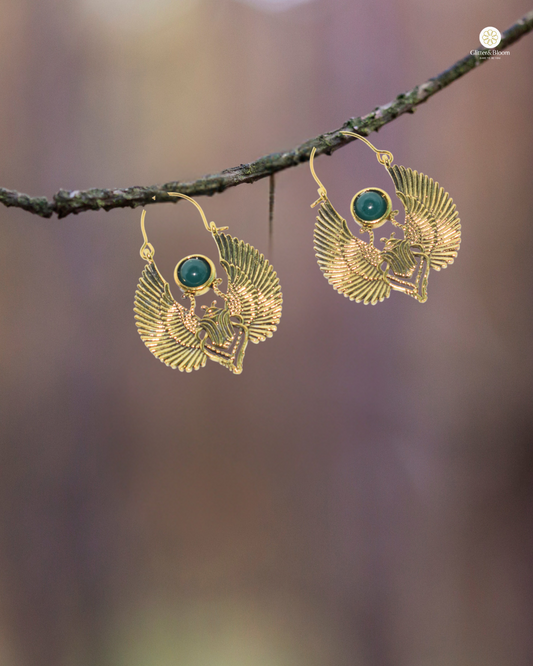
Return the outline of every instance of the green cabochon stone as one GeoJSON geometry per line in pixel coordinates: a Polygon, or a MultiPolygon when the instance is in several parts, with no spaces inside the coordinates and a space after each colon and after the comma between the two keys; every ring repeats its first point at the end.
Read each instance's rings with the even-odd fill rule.
{"type": "Polygon", "coordinates": [[[387,207],[387,201],[381,194],[375,191],[367,191],[358,196],[354,203],[354,211],[357,217],[365,221],[374,221],[379,219],[386,213],[387,207]]]}
{"type": "Polygon", "coordinates": [[[196,288],[205,284],[209,279],[211,275],[211,268],[209,264],[205,259],[198,257],[194,258],[189,258],[180,265],[178,269],[178,278],[184,286],[191,288],[196,288]]]}

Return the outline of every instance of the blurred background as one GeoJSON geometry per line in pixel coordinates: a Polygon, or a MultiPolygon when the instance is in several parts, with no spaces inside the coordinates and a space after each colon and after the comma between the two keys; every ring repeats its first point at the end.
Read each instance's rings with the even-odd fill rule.
{"type": "MultiPolygon", "coordinates": [[[[200,200],[207,217],[268,255],[281,279],[285,304],[279,330],[264,345],[249,345],[241,377],[213,363],[190,375],[170,370],[151,355],[138,336],[132,313],[134,291],[142,270],[139,210],[125,209],[44,220],[20,210],[0,207],[0,666],[529,666],[533,661],[533,428],[532,173],[533,38],[531,34],[510,49],[512,54],[487,63],[369,139],[401,163],[430,175],[454,196],[463,224],[463,245],[454,266],[430,276],[428,302],[422,305],[397,292],[376,307],[352,303],[332,290],[317,267],[312,245],[316,188],[306,164],[277,176],[273,245],[269,252],[267,179],[200,200]]],[[[295,145],[367,112],[442,71],[479,45],[480,29],[492,25],[503,31],[531,8],[525,0],[449,0],[445,3],[412,0],[0,0],[0,186],[50,198],[59,188],[124,187],[194,179],[295,145]]],[[[159,267],[170,282],[175,262],[191,252],[218,255],[193,206],[184,203],[149,206],[146,224],[159,267]]],[[[378,185],[393,193],[391,181],[370,150],[360,142],[315,162],[334,205],[346,218],[354,192],[378,185]]]]}

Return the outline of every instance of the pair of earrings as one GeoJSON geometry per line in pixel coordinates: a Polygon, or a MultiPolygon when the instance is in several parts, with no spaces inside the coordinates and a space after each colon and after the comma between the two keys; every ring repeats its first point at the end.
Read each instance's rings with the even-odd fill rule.
{"type": "MultiPolygon", "coordinates": [[[[217,278],[215,265],[209,258],[198,254],[181,258],[174,270],[174,279],[190,305],[186,309],[173,298],[168,285],[154,262],[155,250],[145,234],[145,210],[140,218],[144,242],[139,253],[146,262],[135,296],[135,319],[141,338],[150,351],[168,366],[188,372],[204,367],[209,358],[240,375],[248,342],[258,343],[273,335],[281,318],[282,296],[279,279],[271,265],[257,249],[228,234],[222,233],[228,227],[217,227],[214,222],[208,223],[202,208],[195,200],[181,193],[168,193],[187,200],[196,206],[208,231],[217,245],[220,263],[227,274],[227,294],[218,289],[222,279],[217,278]],[[210,306],[201,306],[205,311],[201,319],[195,312],[196,298],[212,290],[221,300],[223,306],[218,308],[216,299],[210,306]]],[[[460,245],[460,225],[455,203],[440,185],[427,176],[402,166],[394,165],[391,152],[378,150],[365,138],[351,132],[341,133],[363,141],[375,152],[379,163],[385,167],[395,186],[396,194],[405,207],[405,223],[396,222],[397,210],[392,210],[391,198],[384,190],[375,187],[363,189],[352,198],[350,210],[362,233],[368,233],[370,242],[365,242],[355,236],[329,201],[326,190],[316,174],[314,167],[315,147],[310,155],[310,170],[318,186],[319,199],[311,205],[320,205],[314,232],[314,247],[319,266],[332,287],[353,301],[374,304],[388,298],[392,290],[400,291],[425,303],[430,269],[440,270],[454,261],[460,245]],[[395,238],[395,232],[381,240],[384,244],[382,251],[374,245],[374,231],[388,221],[404,232],[404,239],[395,238]],[[417,272],[413,282],[408,281],[417,272]]]]}

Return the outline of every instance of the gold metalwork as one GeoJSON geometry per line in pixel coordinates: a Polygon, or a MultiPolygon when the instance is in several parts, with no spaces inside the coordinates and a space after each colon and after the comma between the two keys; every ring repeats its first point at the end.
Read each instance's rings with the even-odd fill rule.
{"type": "MultiPolygon", "coordinates": [[[[377,150],[366,138],[351,132],[342,132],[342,134],[360,139],[376,153],[378,162],[386,168],[395,186],[396,194],[405,207],[405,220],[403,224],[395,220],[398,211],[391,211],[392,206],[388,206],[386,215],[375,222],[359,220],[353,212],[353,204],[360,191],[352,201],[352,215],[361,226],[360,233],[369,233],[369,244],[355,237],[328,199],[326,189],[316,174],[314,167],[315,147],[310,156],[310,170],[318,186],[319,198],[311,207],[321,204],[314,232],[314,247],[319,266],[330,284],[340,293],[352,300],[366,304],[375,304],[390,296],[391,289],[402,292],[422,302],[427,301],[427,286],[430,269],[440,270],[453,262],[461,245],[460,222],[455,204],[442,187],[427,176],[405,167],[392,164],[394,156],[388,151],[377,150]],[[404,232],[404,239],[396,239],[394,231],[389,238],[380,239],[384,244],[382,251],[374,246],[373,229],[388,221],[404,232]],[[408,281],[417,270],[414,282],[408,281]]],[[[378,188],[367,188],[382,193],[378,188]]]]}
{"type": "Polygon", "coordinates": [[[141,229],[144,241],[140,254],[147,264],[142,273],[135,295],[134,309],[136,322],[141,338],[150,351],[160,360],[171,368],[189,372],[204,367],[209,358],[237,374],[241,373],[247,342],[258,343],[273,335],[281,318],[282,298],[279,280],[272,266],[257,249],[230,235],[222,233],[227,227],[217,227],[214,222],[208,223],[203,210],[196,201],[180,193],[168,193],[189,200],[199,210],[206,229],[210,232],[219,252],[219,260],[227,275],[228,286],[226,295],[218,287],[223,280],[217,278],[213,262],[203,255],[190,255],[205,258],[213,269],[205,291],[206,282],[196,291],[177,281],[185,298],[189,298],[190,308],[182,307],[172,296],[169,285],[162,276],[154,261],[155,250],[148,240],[144,226],[145,210],[141,217],[141,229]],[[217,308],[215,299],[209,306],[202,306],[205,312],[201,318],[195,314],[196,297],[211,288],[223,302],[223,307],[217,308]]]}

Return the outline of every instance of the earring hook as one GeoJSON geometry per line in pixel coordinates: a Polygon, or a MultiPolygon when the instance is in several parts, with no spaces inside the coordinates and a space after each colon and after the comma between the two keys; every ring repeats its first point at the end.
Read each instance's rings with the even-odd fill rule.
{"type": "Polygon", "coordinates": [[[228,229],[228,227],[223,227],[217,228],[214,222],[208,223],[204,212],[201,206],[192,198],[184,194],[175,192],[167,192],[168,195],[182,198],[190,202],[196,207],[200,214],[204,223],[205,228],[212,233],[215,233],[219,231],[223,231],[228,229]]]}
{"type": "Polygon", "coordinates": [[[392,164],[393,160],[393,156],[391,152],[387,151],[378,150],[364,137],[358,134],[352,132],[346,131],[341,131],[340,134],[347,136],[351,136],[362,141],[367,145],[375,152],[377,156],[378,162],[386,167],[388,167],[392,164]]]}
{"type": "Polygon", "coordinates": [[[208,223],[204,212],[202,208],[195,200],[188,196],[184,194],[175,192],[169,192],[168,195],[182,198],[187,200],[193,204],[198,210],[201,216],[205,226],[208,231],[211,231],[209,223],[208,223]]]}
{"type": "Polygon", "coordinates": [[[317,205],[323,201],[327,200],[327,193],[326,189],[318,177],[315,171],[314,166],[314,159],[316,152],[316,147],[313,147],[310,157],[309,164],[312,175],[319,187],[318,188],[319,199],[312,204],[311,203],[311,208],[313,208],[317,205]]]}
{"type": "Polygon", "coordinates": [[[145,227],[145,221],[146,211],[147,210],[143,209],[141,217],[141,231],[143,236],[144,242],[140,250],[140,257],[146,261],[151,261],[155,254],[155,249],[151,243],[149,243],[146,232],[145,227]]]}

